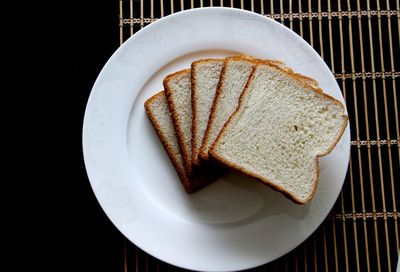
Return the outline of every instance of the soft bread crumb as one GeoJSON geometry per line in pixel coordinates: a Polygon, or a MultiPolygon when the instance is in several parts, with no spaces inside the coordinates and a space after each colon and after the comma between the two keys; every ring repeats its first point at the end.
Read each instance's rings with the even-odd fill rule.
{"type": "Polygon", "coordinates": [[[197,191],[210,183],[217,178],[217,173],[207,173],[207,175],[198,175],[195,177],[189,177],[186,172],[183,159],[179,149],[178,139],[177,139],[174,126],[168,106],[164,90],[149,98],[145,103],[145,109],[148,116],[158,135],[174,166],[184,188],[187,193],[192,193],[197,191]]]}
{"type": "Polygon", "coordinates": [[[191,144],[192,132],[192,116],[191,93],[191,69],[186,69],[167,76],[163,82],[164,86],[169,109],[171,111],[176,134],[178,139],[180,149],[184,162],[187,174],[190,176],[193,174],[192,169],[192,148],[191,144]]]}
{"type": "Polygon", "coordinates": [[[288,196],[297,203],[306,203],[311,199],[315,191],[319,170],[317,157],[328,154],[340,138],[347,123],[347,117],[344,113],[344,108],[341,103],[309,85],[302,79],[273,65],[267,64],[258,64],[247,86],[241,97],[238,109],[227,122],[210,150],[211,155],[221,162],[226,164],[260,180],[288,196]]]}
{"type": "Polygon", "coordinates": [[[220,77],[221,72],[224,61],[224,59],[202,59],[192,63],[191,67],[192,71],[192,107],[193,114],[192,131],[192,164],[199,167],[200,163],[199,154],[204,135],[208,122],[211,110],[220,77]]]}
{"type": "Polygon", "coordinates": [[[233,112],[236,110],[238,104],[239,98],[256,62],[245,57],[235,57],[233,58],[229,58],[225,61],[221,76],[221,81],[215,97],[213,106],[211,110],[209,121],[204,137],[200,152],[200,157],[205,160],[209,160],[209,149],[217,137],[220,131],[233,112]]]}

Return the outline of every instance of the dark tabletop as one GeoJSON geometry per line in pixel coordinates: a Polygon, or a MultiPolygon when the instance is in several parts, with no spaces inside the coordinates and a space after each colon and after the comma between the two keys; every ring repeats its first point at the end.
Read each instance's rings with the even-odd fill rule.
{"type": "Polygon", "coordinates": [[[30,59],[29,97],[32,111],[29,115],[33,138],[31,158],[34,166],[35,200],[38,205],[34,216],[35,224],[41,224],[36,250],[45,250],[35,260],[41,269],[56,271],[123,271],[123,248],[124,238],[105,215],[95,197],[88,180],[85,170],[82,151],[82,127],[85,108],[90,91],[98,74],[107,60],[119,46],[119,1],[68,1],[61,3],[45,4],[35,3],[41,7],[35,7],[30,26],[31,30],[28,34],[33,41],[30,59]]]}

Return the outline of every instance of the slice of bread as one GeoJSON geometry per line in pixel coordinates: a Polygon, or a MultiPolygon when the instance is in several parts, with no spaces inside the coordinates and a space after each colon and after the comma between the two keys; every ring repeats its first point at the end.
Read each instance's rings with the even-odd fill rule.
{"type": "Polygon", "coordinates": [[[144,105],[147,114],[158,135],[174,166],[181,182],[186,192],[192,193],[202,188],[211,182],[214,177],[203,177],[191,178],[187,175],[182,157],[180,152],[178,140],[176,136],[174,126],[168,106],[164,90],[149,98],[144,105]]]}
{"type": "Polygon", "coordinates": [[[234,56],[226,59],[223,66],[219,84],[213,103],[207,127],[204,136],[199,155],[202,160],[209,160],[209,149],[217,137],[222,128],[228,119],[237,107],[239,98],[250,75],[256,62],[254,59],[244,56],[234,56]]]}
{"type": "Polygon", "coordinates": [[[202,59],[192,63],[191,67],[192,99],[192,112],[193,116],[192,123],[192,163],[195,167],[200,165],[199,154],[205,131],[207,127],[208,121],[210,115],[211,109],[219,81],[224,59],[202,59]]]}
{"type": "Polygon", "coordinates": [[[165,77],[163,83],[169,108],[171,112],[174,125],[185,167],[188,175],[192,176],[193,172],[192,163],[192,147],[191,143],[192,139],[192,113],[191,90],[191,69],[185,69],[169,75],[165,77]]]}
{"type": "Polygon", "coordinates": [[[319,175],[318,157],[329,154],[339,140],[345,129],[349,118],[344,113],[344,106],[337,100],[322,92],[322,90],[315,87],[315,81],[274,65],[269,62],[262,62],[256,66],[239,100],[239,106],[224,126],[210,150],[210,155],[218,161],[257,179],[282,193],[296,203],[303,204],[311,200],[315,192],[319,175]]]}

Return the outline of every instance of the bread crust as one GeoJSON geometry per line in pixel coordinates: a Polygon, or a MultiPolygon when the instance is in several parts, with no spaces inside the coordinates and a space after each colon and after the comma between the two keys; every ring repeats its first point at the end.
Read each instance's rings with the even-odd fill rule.
{"type": "Polygon", "coordinates": [[[171,113],[175,130],[177,136],[180,149],[188,176],[192,176],[193,174],[191,155],[189,148],[192,146],[187,146],[185,143],[184,133],[181,126],[180,126],[178,113],[176,111],[176,104],[173,98],[172,91],[169,86],[169,82],[176,77],[187,73],[191,73],[191,69],[184,69],[171,74],[165,77],[163,81],[164,88],[168,104],[169,109],[171,113]]]}
{"type": "Polygon", "coordinates": [[[342,108],[342,112],[344,113],[344,106],[340,101],[325,93],[318,87],[309,84],[309,81],[316,82],[314,79],[295,73],[290,69],[283,69],[277,65],[270,61],[259,61],[255,68],[253,70],[239,99],[239,104],[235,111],[230,117],[221,130],[215,141],[212,145],[209,152],[210,156],[216,160],[242,173],[254,178],[273,189],[282,193],[286,197],[298,204],[305,204],[309,202],[314,195],[316,190],[320,172],[319,163],[319,157],[321,157],[329,154],[340,140],[348,124],[348,116],[344,114],[341,116],[343,119],[343,123],[339,130],[337,136],[328,147],[325,152],[316,155],[314,159],[314,164],[315,174],[312,183],[312,192],[304,199],[299,198],[295,195],[278,185],[268,178],[258,175],[236,164],[226,160],[215,151],[215,148],[218,144],[227,128],[237,114],[241,111],[246,93],[250,84],[253,80],[256,72],[260,65],[266,65],[275,69],[296,80],[305,87],[310,89],[317,93],[322,95],[333,102],[337,104],[342,108]]]}
{"type": "MultiPolygon", "coordinates": [[[[202,138],[200,144],[198,148],[196,148],[196,138],[198,127],[198,123],[197,121],[198,117],[197,115],[198,95],[196,87],[196,67],[201,64],[219,62],[224,61],[224,59],[208,58],[206,59],[202,59],[192,62],[191,67],[191,76],[192,106],[192,138],[191,142],[192,146],[192,166],[196,167],[200,166],[201,162],[199,155],[204,136],[204,134],[202,138]]],[[[209,121],[209,115],[208,118],[209,121]]]]}

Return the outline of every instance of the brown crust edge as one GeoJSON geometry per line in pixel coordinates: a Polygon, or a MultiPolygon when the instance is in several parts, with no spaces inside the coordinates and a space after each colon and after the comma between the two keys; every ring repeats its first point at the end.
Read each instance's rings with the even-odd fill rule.
{"type": "Polygon", "coordinates": [[[192,188],[191,183],[185,171],[184,166],[180,167],[177,157],[174,155],[173,148],[169,143],[166,138],[161,127],[158,122],[152,111],[151,111],[149,106],[154,100],[163,95],[165,95],[165,91],[160,91],[145,101],[144,106],[146,112],[148,117],[154,128],[167,153],[174,167],[183,186],[186,192],[190,193],[194,192],[195,188],[192,188]]]}
{"type": "Polygon", "coordinates": [[[215,146],[217,145],[226,129],[233,119],[241,109],[243,104],[244,96],[247,92],[249,84],[253,81],[255,72],[260,65],[267,65],[274,68],[283,73],[295,79],[306,87],[311,89],[317,93],[321,94],[335,103],[339,104],[344,114],[344,108],[342,103],[333,97],[323,92],[322,89],[316,87],[309,84],[305,79],[310,79],[316,82],[315,80],[279,67],[279,66],[267,61],[260,61],[253,70],[239,99],[238,107],[225,124],[214,142],[210,148],[209,154],[218,161],[242,173],[254,178],[273,189],[282,193],[286,197],[298,204],[307,204],[313,197],[317,187],[320,171],[318,158],[329,154],[336,145],[342,136],[348,124],[348,115],[342,114],[343,123],[338,133],[336,138],[323,154],[317,154],[314,160],[315,161],[314,168],[316,172],[312,181],[313,189],[306,199],[300,199],[280,186],[278,186],[268,179],[246,170],[242,167],[228,161],[223,158],[217,153],[215,151],[215,146]]]}
{"type": "MultiPolygon", "coordinates": [[[[216,93],[214,98],[209,117],[207,126],[200,149],[199,156],[201,159],[206,161],[210,159],[209,154],[210,148],[206,148],[209,143],[211,135],[210,136],[211,131],[210,131],[215,121],[216,116],[215,113],[218,106],[220,100],[221,92],[222,87],[225,80],[226,68],[226,64],[230,61],[246,61],[251,63],[255,65],[257,63],[255,58],[245,55],[235,56],[227,57],[224,61],[224,63],[221,71],[220,78],[217,88],[216,93]]],[[[249,79],[253,72],[252,70],[249,79]]],[[[253,69],[254,71],[254,66],[253,69]]]]}
{"type": "MultiPolygon", "coordinates": [[[[198,127],[197,105],[198,97],[196,87],[196,82],[195,78],[196,70],[197,65],[208,63],[225,61],[225,59],[217,58],[205,58],[207,59],[202,59],[192,62],[191,67],[191,75],[192,97],[192,142],[191,140],[192,146],[192,165],[196,166],[196,167],[200,166],[201,162],[200,157],[200,153],[203,141],[205,135],[199,135],[201,139],[197,148],[196,145],[196,140],[198,127]]],[[[207,121],[207,127],[208,123],[210,117],[209,115],[207,121]]],[[[216,89],[218,89],[219,82],[216,89]]],[[[211,109],[210,112],[211,115],[211,109]]],[[[222,69],[221,72],[222,74],[222,69]]]]}
{"type": "Polygon", "coordinates": [[[185,143],[184,134],[178,120],[180,120],[176,111],[176,105],[174,100],[172,96],[172,92],[170,88],[168,83],[175,77],[187,73],[191,73],[191,69],[184,69],[171,74],[165,77],[163,81],[163,85],[164,87],[169,109],[171,113],[174,126],[180,149],[188,176],[192,176],[193,172],[190,152],[187,149],[192,147],[187,147],[185,143]]]}

